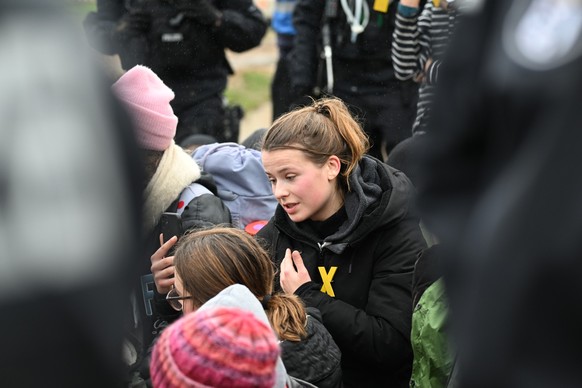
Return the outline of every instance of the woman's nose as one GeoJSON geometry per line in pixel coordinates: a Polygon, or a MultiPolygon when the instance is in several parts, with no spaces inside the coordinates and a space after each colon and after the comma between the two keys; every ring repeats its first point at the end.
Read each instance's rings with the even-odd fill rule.
{"type": "Polygon", "coordinates": [[[273,193],[276,199],[280,199],[288,195],[288,191],[283,183],[280,183],[278,182],[273,185],[273,193]]]}

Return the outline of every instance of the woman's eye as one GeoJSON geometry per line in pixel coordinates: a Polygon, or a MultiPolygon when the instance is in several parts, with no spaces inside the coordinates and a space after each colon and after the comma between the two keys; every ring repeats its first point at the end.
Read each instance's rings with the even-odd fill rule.
{"type": "Polygon", "coordinates": [[[290,175],[286,176],[286,178],[287,180],[291,180],[295,179],[296,176],[294,175],[290,175]]]}

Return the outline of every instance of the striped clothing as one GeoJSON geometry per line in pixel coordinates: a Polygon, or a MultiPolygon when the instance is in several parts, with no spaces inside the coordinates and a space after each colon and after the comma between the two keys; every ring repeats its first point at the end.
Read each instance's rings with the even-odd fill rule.
{"type": "Polygon", "coordinates": [[[432,97],[434,93],[434,85],[438,77],[438,70],[441,63],[441,59],[455,24],[456,14],[454,10],[446,10],[434,7],[432,1],[427,1],[422,13],[418,14],[418,9],[399,5],[396,20],[396,27],[393,34],[392,59],[396,77],[401,80],[409,80],[419,76],[424,75],[422,82],[419,88],[419,94],[416,117],[412,130],[413,134],[426,132],[427,125],[432,97]],[[425,75],[424,69],[428,59],[432,59],[432,63],[427,70],[425,75]]]}

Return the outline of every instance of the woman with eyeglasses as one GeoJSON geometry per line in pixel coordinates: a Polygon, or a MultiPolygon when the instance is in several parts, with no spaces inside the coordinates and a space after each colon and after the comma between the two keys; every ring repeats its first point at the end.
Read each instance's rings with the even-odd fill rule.
{"type": "MultiPolygon", "coordinates": [[[[174,270],[174,286],[167,295],[166,299],[173,308],[186,314],[193,312],[224,289],[234,284],[241,284],[247,287],[261,302],[271,325],[279,339],[282,352],[282,359],[289,375],[306,381],[319,387],[341,387],[341,352],[322,323],[319,311],[312,308],[306,309],[297,296],[283,293],[273,294],[275,270],[268,254],[253,237],[241,229],[225,227],[215,227],[210,229],[196,230],[180,238],[173,258],[174,270]]],[[[169,252],[176,242],[175,238],[163,244],[156,254],[163,256],[169,252]]]]}

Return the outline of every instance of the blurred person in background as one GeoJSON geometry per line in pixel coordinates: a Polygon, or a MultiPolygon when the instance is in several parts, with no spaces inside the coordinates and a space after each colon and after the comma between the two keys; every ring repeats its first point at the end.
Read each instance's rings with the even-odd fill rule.
{"type": "Polygon", "coordinates": [[[371,143],[369,154],[383,161],[397,143],[410,136],[416,110],[416,99],[418,86],[413,80],[401,81],[396,78],[391,57],[392,38],[399,1],[363,0],[299,0],[294,11],[293,24],[297,32],[290,62],[291,84],[299,105],[309,105],[304,96],[333,95],[343,100],[362,123],[371,143]]]}
{"type": "Polygon", "coordinates": [[[55,2],[27,0],[0,4],[0,47],[3,54],[0,64],[0,171],[0,246],[0,385],[4,387],[120,387],[123,380],[122,345],[132,277],[138,254],[141,213],[141,168],[129,121],[110,93],[108,84],[91,61],[88,49],[72,16],[65,14],[64,7],[55,2]]]}
{"type": "Polygon", "coordinates": [[[135,278],[134,321],[127,333],[136,354],[136,360],[129,360],[130,372],[135,377],[135,381],[148,380],[148,350],[153,340],[166,325],[177,318],[178,313],[170,307],[164,298],[173,283],[172,256],[155,263],[164,275],[165,279],[154,284],[150,258],[164,240],[175,240],[188,230],[220,224],[231,224],[231,214],[228,208],[217,195],[217,188],[211,175],[202,171],[194,159],[173,140],[178,120],[169,103],[175,95],[152,70],[144,66],[136,65],[119,78],[112,86],[112,90],[123,105],[134,125],[136,138],[141,154],[144,169],[143,190],[143,245],[144,255],[137,268],[139,274],[135,278]],[[171,231],[165,228],[167,220],[163,216],[174,216],[179,227],[171,231]]]}
{"type": "Polygon", "coordinates": [[[289,110],[296,97],[293,93],[291,87],[291,81],[289,73],[289,54],[293,48],[296,31],[293,25],[293,12],[296,4],[296,0],[276,0],[271,22],[271,26],[277,35],[277,44],[279,52],[279,57],[277,62],[276,69],[271,85],[271,95],[273,110],[273,121],[280,116],[289,110]]]}
{"type": "Polygon", "coordinates": [[[494,2],[465,1],[475,6],[471,13],[466,9],[441,67],[430,134],[422,158],[418,189],[423,222],[439,236],[445,255],[445,283],[450,302],[451,333],[458,353],[455,367],[458,387],[573,387],[582,385],[582,378],[579,374],[582,318],[578,312],[582,295],[582,273],[580,236],[582,232],[582,182],[571,169],[581,165],[582,129],[582,71],[582,1],[522,0],[494,2]]]}
{"type": "Polygon", "coordinates": [[[212,136],[218,141],[238,141],[238,133],[227,133],[224,94],[228,77],[233,71],[225,56],[225,49],[242,52],[258,46],[266,32],[267,24],[260,10],[249,0],[97,0],[97,11],[88,14],[84,22],[88,40],[97,50],[107,55],[119,55],[122,68],[126,70],[138,64],[149,66],[177,95],[172,102],[173,110],[180,120],[175,138],[177,145],[187,146],[193,142],[189,137],[203,134],[212,136]]]}
{"type": "Polygon", "coordinates": [[[399,4],[396,19],[396,25],[393,33],[392,58],[396,77],[401,80],[413,80],[419,83],[419,93],[416,111],[416,118],[412,127],[412,134],[424,134],[427,130],[433,93],[438,79],[438,71],[441,64],[441,58],[455,26],[457,17],[457,6],[455,0],[431,0],[422,5],[423,1],[419,0],[401,0],[399,4]]]}

